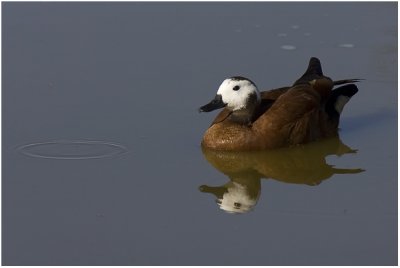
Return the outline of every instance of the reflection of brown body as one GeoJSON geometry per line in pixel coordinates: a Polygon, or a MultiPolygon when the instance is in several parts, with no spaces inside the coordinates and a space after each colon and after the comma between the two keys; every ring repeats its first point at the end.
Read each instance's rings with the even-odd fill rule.
{"type": "MultiPolygon", "coordinates": [[[[337,137],[291,148],[285,148],[267,151],[245,152],[224,152],[207,149],[203,147],[203,154],[210,164],[230,178],[230,182],[222,186],[217,187],[203,186],[199,187],[201,191],[215,194],[221,204],[224,194],[228,192],[233,183],[239,184],[243,187],[248,189],[246,198],[257,201],[261,187],[260,178],[269,178],[288,183],[304,184],[309,185],[316,185],[336,174],[353,174],[362,172],[362,169],[344,169],[336,168],[326,163],[325,157],[329,155],[335,155],[339,156],[350,153],[356,153],[356,151],[343,144],[337,137]]],[[[246,212],[241,210],[239,202],[233,201],[232,207],[236,207],[237,212],[246,212]]],[[[244,190],[242,190],[242,194],[246,194],[244,190]]]]}

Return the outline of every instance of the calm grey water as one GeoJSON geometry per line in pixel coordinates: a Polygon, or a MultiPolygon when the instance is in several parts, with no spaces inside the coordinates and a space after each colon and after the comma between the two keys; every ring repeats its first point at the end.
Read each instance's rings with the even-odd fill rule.
{"type": "Polygon", "coordinates": [[[2,265],[396,265],[398,260],[397,151],[397,3],[76,3],[18,3],[2,2],[2,105],[3,109],[2,194],[2,265]],[[197,108],[211,100],[223,78],[234,75],[248,76],[263,90],[289,85],[303,73],[311,56],[320,57],[325,74],[335,79],[365,78],[359,85],[359,92],[346,107],[342,117],[340,139],[276,154],[214,155],[201,151],[200,140],[216,113],[198,114],[197,108]],[[227,213],[236,197],[241,199],[243,213],[227,213]],[[232,189],[233,197],[222,196],[225,189],[232,189]]]}

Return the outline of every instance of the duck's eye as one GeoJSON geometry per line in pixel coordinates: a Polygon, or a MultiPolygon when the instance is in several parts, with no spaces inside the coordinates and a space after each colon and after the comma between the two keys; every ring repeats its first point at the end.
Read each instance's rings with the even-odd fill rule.
{"type": "Polygon", "coordinates": [[[240,89],[240,86],[237,85],[233,87],[233,90],[236,91],[240,89]]]}

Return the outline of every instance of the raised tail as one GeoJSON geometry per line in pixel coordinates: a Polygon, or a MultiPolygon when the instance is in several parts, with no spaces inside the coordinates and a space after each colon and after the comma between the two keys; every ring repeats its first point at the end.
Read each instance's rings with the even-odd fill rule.
{"type": "Polygon", "coordinates": [[[303,76],[312,75],[324,76],[323,75],[320,59],[319,61],[319,59],[315,57],[311,57],[309,61],[309,64],[307,69],[303,76]]]}
{"type": "MultiPolygon", "coordinates": [[[[294,84],[294,85],[303,83],[307,83],[315,79],[319,79],[323,77],[324,77],[320,60],[319,59],[315,57],[311,57],[306,71],[305,72],[294,84]]],[[[334,86],[347,84],[360,82],[361,81],[365,79],[360,79],[356,78],[358,79],[345,79],[341,80],[333,81],[334,86]]]]}
{"type": "Polygon", "coordinates": [[[319,59],[315,57],[311,57],[306,71],[299,79],[295,81],[294,85],[302,84],[304,83],[308,83],[313,80],[316,79],[323,77],[323,74],[320,60],[319,59]]]}

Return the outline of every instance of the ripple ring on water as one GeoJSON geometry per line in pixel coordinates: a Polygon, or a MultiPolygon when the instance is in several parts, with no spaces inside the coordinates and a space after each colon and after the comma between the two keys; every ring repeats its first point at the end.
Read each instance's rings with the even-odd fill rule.
{"type": "Polygon", "coordinates": [[[116,156],[127,152],[126,147],[116,143],[103,141],[81,140],[57,140],[55,141],[33,143],[22,145],[16,149],[23,154],[32,157],[50,159],[73,160],[95,159],[116,156]]]}

